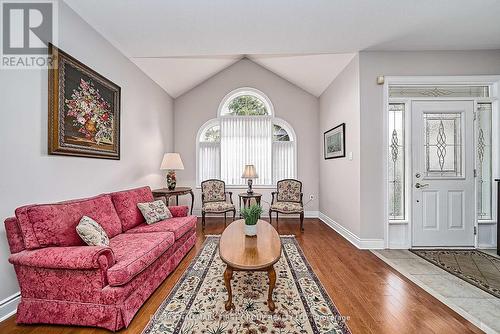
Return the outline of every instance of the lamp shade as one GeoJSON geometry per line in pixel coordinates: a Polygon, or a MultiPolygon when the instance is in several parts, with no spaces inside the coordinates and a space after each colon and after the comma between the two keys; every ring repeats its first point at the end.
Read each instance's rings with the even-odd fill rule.
{"type": "Polygon", "coordinates": [[[166,153],[163,158],[160,169],[165,170],[183,170],[184,166],[180,156],[179,153],[166,153]]]}
{"type": "Polygon", "coordinates": [[[251,179],[258,178],[258,174],[257,173],[254,165],[246,165],[244,171],[242,175],[242,178],[251,179]]]}

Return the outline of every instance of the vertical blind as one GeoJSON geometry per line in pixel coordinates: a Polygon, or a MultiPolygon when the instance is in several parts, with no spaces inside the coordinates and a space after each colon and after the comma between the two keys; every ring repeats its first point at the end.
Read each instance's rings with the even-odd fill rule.
{"type": "Polygon", "coordinates": [[[221,177],[228,185],[244,185],[245,181],[241,177],[245,164],[251,164],[255,165],[259,177],[253,181],[257,185],[269,185],[272,181],[272,121],[271,117],[225,117],[221,119],[220,159],[221,163],[220,169],[221,177]]]}
{"type": "Polygon", "coordinates": [[[272,173],[273,175],[273,184],[280,180],[288,178],[295,178],[295,171],[294,142],[290,141],[275,141],[272,145],[273,152],[272,153],[273,164],[272,162],[273,169],[272,173]]]}
{"type": "Polygon", "coordinates": [[[198,167],[200,172],[198,173],[200,181],[216,178],[216,179],[220,179],[220,146],[219,142],[199,142],[199,162],[198,167]]]}

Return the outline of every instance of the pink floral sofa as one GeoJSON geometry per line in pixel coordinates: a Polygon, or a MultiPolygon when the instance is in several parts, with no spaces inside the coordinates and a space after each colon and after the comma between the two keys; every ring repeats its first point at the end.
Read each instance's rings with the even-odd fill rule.
{"type": "Polygon", "coordinates": [[[44,323],[53,324],[95,326],[115,331],[128,326],[140,307],[163,281],[176,267],[196,242],[196,216],[187,216],[188,208],[184,206],[169,207],[173,217],[147,226],[136,204],[154,200],[149,186],[94,197],[52,204],[30,205],[16,209],[15,216],[4,221],[11,254],[8,261],[14,265],[21,291],[21,300],[17,312],[17,323],[24,324],[44,323]],[[100,223],[110,238],[110,247],[86,246],[74,229],[84,214],[100,223]]]}

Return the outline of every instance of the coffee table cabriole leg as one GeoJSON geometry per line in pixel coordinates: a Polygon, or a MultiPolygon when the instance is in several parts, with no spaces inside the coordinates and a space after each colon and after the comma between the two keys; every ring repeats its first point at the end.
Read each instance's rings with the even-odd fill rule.
{"type": "Polygon", "coordinates": [[[226,269],[224,273],[224,281],[226,288],[228,292],[228,299],[225,304],[225,308],[227,312],[228,311],[233,307],[232,298],[231,280],[233,275],[233,270],[230,266],[226,266],[226,269]]]}
{"type": "Polygon", "coordinates": [[[269,283],[268,300],[268,306],[270,311],[274,311],[275,309],[275,305],[272,299],[273,289],[274,291],[276,280],[276,274],[275,270],[273,266],[270,266],[268,270],[269,283]]]}

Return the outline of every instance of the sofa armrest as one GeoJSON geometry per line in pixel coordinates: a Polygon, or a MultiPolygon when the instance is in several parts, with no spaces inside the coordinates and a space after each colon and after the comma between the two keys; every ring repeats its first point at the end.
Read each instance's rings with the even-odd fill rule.
{"type": "Polygon", "coordinates": [[[188,206],[169,206],[168,208],[172,215],[172,217],[186,217],[188,214],[189,210],[188,206]]]}
{"type": "Polygon", "coordinates": [[[32,250],[27,250],[14,254],[9,257],[9,262],[15,265],[52,269],[96,269],[100,268],[105,269],[111,267],[115,262],[114,252],[109,247],[93,246],[73,246],[71,247],[49,247],[32,250]]]}

